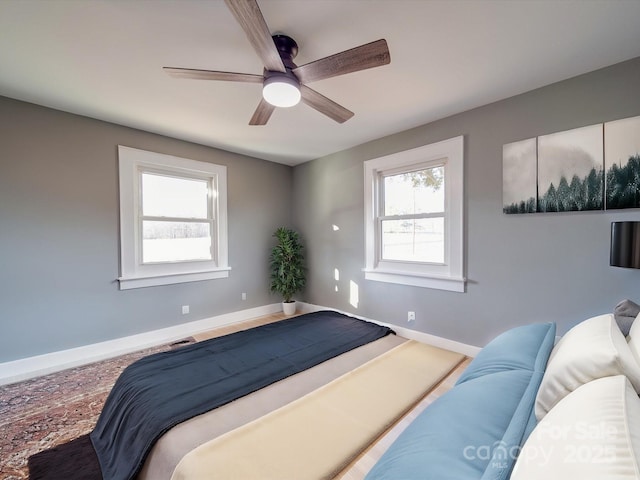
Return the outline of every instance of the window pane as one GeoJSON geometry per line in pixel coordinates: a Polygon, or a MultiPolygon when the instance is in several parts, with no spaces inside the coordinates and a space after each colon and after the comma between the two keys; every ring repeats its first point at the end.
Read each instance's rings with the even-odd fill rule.
{"type": "Polygon", "coordinates": [[[143,221],[143,263],[184,261],[189,260],[212,260],[211,247],[212,243],[210,227],[209,223],[179,222],[143,221]]]}
{"type": "Polygon", "coordinates": [[[382,259],[387,260],[413,261],[435,263],[444,263],[444,217],[436,218],[408,220],[386,220],[382,222],[382,259]]]}
{"type": "Polygon", "coordinates": [[[142,207],[144,216],[182,217],[187,218],[208,218],[208,181],[204,180],[174,177],[144,172],[142,176],[142,207]]]}
{"type": "Polygon", "coordinates": [[[384,216],[401,215],[409,215],[427,213],[444,212],[444,166],[440,166],[426,169],[384,177],[384,216]]]}

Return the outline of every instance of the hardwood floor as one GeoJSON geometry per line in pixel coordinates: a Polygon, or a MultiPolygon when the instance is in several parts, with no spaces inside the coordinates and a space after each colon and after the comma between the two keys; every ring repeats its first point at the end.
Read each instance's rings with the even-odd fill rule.
{"type": "MultiPolygon", "coordinates": [[[[30,455],[66,442],[89,432],[93,427],[107,394],[119,374],[127,365],[144,355],[172,347],[168,345],[108,360],[6,386],[0,387],[0,426],[4,433],[0,438],[0,479],[7,480],[28,479],[26,461],[30,455]]],[[[338,475],[341,480],[361,480],[389,446],[415,417],[430,404],[452,387],[470,360],[466,359],[396,423],[338,475]]],[[[280,313],[260,317],[243,322],[218,328],[192,336],[196,342],[282,320],[287,317],[280,313]]]]}
{"type": "Polygon", "coordinates": [[[276,313],[251,319],[241,323],[221,327],[205,332],[191,336],[197,341],[200,341],[225,335],[239,331],[245,330],[270,323],[272,323],[291,317],[287,317],[281,313],[276,313]]]}

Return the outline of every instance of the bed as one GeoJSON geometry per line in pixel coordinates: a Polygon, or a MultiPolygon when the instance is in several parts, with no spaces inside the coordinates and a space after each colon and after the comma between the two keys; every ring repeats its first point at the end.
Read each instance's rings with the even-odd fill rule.
{"type": "Polygon", "coordinates": [[[117,381],[91,437],[105,479],[175,480],[208,478],[330,478],[418,401],[435,384],[463,360],[464,356],[397,337],[389,328],[330,311],[323,311],[301,316],[147,357],[129,367],[117,381]]]}

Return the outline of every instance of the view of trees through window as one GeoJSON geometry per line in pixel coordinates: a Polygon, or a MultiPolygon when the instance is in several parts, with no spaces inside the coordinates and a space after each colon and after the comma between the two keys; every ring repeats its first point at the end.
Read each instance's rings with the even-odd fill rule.
{"type": "Polygon", "coordinates": [[[433,167],[383,177],[384,186],[383,211],[381,219],[382,259],[387,260],[439,263],[444,262],[444,166],[440,165],[433,167]]]}

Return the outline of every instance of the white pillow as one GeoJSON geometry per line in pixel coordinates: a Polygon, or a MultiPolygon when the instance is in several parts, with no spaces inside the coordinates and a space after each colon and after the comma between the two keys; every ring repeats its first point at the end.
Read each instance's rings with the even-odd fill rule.
{"type": "Polygon", "coordinates": [[[640,364],[640,313],[633,322],[630,329],[627,339],[628,344],[633,355],[637,362],[640,364]]]}
{"type": "Polygon", "coordinates": [[[552,351],[536,398],[535,413],[539,421],[560,400],[580,386],[592,380],[607,376],[626,375],[636,391],[640,391],[640,365],[633,355],[612,314],[608,314],[591,318],[577,325],[564,335],[552,351]]]}
{"type": "Polygon", "coordinates": [[[535,428],[522,448],[510,479],[515,480],[556,480],[576,479],[623,480],[640,478],[640,399],[626,377],[621,375],[598,379],[579,387],[559,402],[535,428]]]}

